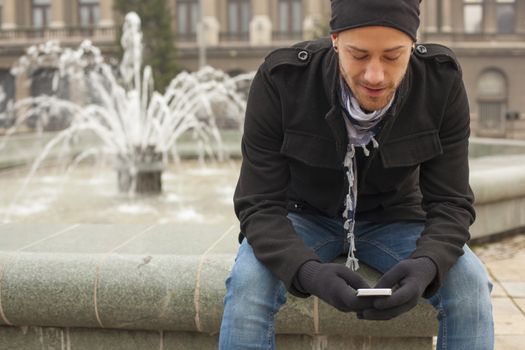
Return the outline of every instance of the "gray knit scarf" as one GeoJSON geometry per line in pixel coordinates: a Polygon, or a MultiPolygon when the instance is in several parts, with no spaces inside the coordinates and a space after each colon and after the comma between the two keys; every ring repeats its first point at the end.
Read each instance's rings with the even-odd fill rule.
{"type": "Polygon", "coordinates": [[[345,116],[344,120],[347,128],[348,140],[347,152],[344,161],[344,165],[349,186],[345,202],[345,208],[343,213],[344,223],[344,227],[349,245],[349,251],[346,266],[355,272],[359,267],[358,260],[355,256],[356,249],[354,231],[356,206],[357,204],[357,167],[355,157],[356,147],[361,147],[366,157],[368,157],[370,153],[367,146],[371,141],[374,148],[378,148],[379,145],[375,138],[376,128],[381,120],[393,103],[394,96],[387,106],[380,110],[368,113],[362,110],[342,76],[341,78],[341,100],[345,116]]]}

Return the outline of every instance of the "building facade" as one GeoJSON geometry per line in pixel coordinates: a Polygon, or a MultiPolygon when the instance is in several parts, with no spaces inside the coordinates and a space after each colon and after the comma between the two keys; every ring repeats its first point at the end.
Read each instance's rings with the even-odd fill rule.
{"type": "Polygon", "coordinates": [[[462,66],[464,79],[469,95],[473,132],[478,136],[503,137],[525,139],[525,0],[425,0],[422,15],[423,23],[420,36],[423,41],[441,43],[454,49],[462,66]]]}
{"type": "MultiPolygon", "coordinates": [[[[465,83],[469,94],[473,130],[475,135],[525,139],[525,0],[423,0],[422,5],[422,23],[419,35],[420,42],[444,43],[456,52],[462,65],[465,83]]],[[[271,50],[299,41],[327,35],[330,10],[330,0],[167,0],[172,17],[172,27],[176,37],[180,66],[193,71],[203,64],[209,64],[233,74],[255,70],[271,50]]],[[[0,70],[1,92],[8,98],[0,99],[0,112],[6,109],[6,101],[30,95],[38,90],[9,75],[9,68],[29,45],[57,38],[65,45],[78,45],[82,39],[89,38],[107,54],[116,52],[116,33],[122,17],[113,11],[113,0],[0,0],[0,70]]]]}
{"type": "Polygon", "coordinates": [[[256,69],[262,62],[264,58],[272,49],[289,45],[296,42],[321,36],[328,32],[328,23],[330,12],[330,0],[173,0],[170,2],[174,24],[174,30],[176,34],[177,46],[180,53],[182,66],[192,70],[199,67],[199,48],[203,42],[206,47],[206,63],[232,73],[256,69]],[[203,7],[202,25],[203,31],[199,30],[200,2],[203,7]]]}
{"type": "MultiPolygon", "coordinates": [[[[50,40],[59,40],[62,46],[76,47],[85,39],[89,39],[105,53],[112,54],[116,48],[116,36],[115,15],[113,11],[113,1],[85,0],[0,0],[0,128],[10,126],[17,117],[11,109],[13,102],[29,96],[35,96],[50,91],[52,76],[49,72],[57,68],[52,67],[38,71],[30,83],[26,77],[21,76],[13,77],[10,72],[11,67],[26,50],[29,46],[46,42],[50,40]]],[[[73,93],[64,90],[62,97],[72,97],[73,93]]]]}

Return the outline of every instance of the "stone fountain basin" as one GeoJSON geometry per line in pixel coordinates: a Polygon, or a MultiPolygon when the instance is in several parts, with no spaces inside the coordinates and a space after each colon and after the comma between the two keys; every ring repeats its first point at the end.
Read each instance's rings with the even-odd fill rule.
{"type": "Polygon", "coordinates": [[[471,159],[470,164],[471,171],[470,178],[470,183],[475,195],[475,207],[477,215],[476,221],[471,228],[471,234],[473,238],[483,240],[499,234],[510,232],[519,232],[525,225],[525,155],[509,155],[507,156],[493,156],[471,159]]]}
{"type": "MultiPolygon", "coordinates": [[[[7,224],[0,226],[0,341],[0,348],[13,348],[14,344],[22,344],[17,349],[32,349],[33,344],[61,348],[61,341],[70,344],[70,349],[92,349],[95,343],[99,348],[116,349],[159,349],[159,342],[184,349],[214,349],[222,315],[222,302],[225,290],[224,282],[233,264],[237,247],[237,225],[232,218],[230,225],[187,224],[183,225],[53,225],[7,224]],[[109,346],[111,339],[119,345],[109,346]]],[[[346,344],[368,344],[370,349],[422,349],[431,347],[431,337],[437,332],[433,309],[423,301],[414,311],[390,322],[357,321],[353,314],[341,313],[314,298],[300,299],[290,296],[287,305],[280,311],[277,321],[278,342],[286,348],[305,348],[315,337],[336,343],[342,334],[346,344]]],[[[378,274],[366,267],[360,271],[372,283],[377,280],[378,274]]]]}

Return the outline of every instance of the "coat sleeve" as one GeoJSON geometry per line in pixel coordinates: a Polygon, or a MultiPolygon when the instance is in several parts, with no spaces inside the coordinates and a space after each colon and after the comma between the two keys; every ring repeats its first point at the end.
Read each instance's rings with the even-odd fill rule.
{"type": "Polygon", "coordinates": [[[441,155],[422,164],[420,168],[420,186],[423,197],[423,207],[426,212],[426,226],[411,257],[415,258],[425,256],[433,260],[437,267],[437,276],[424,293],[428,298],[439,289],[447,273],[463,253],[463,247],[470,237],[469,228],[475,218],[475,212],[473,206],[474,196],[469,184],[468,141],[470,133],[470,121],[468,99],[460,73],[458,73],[453,87],[449,96],[439,132],[442,149],[441,155]]]}
{"type": "Polygon", "coordinates": [[[296,233],[291,222],[287,217],[287,192],[290,176],[287,158],[280,152],[283,141],[283,129],[281,101],[279,94],[273,83],[264,63],[257,73],[252,83],[248,99],[242,143],[242,164],[239,178],[234,196],[234,204],[235,212],[240,222],[241,234],[245,236],[253,249],[256,257],[278,278],[283,281],[290,292],[298,296],[306,296],[293,287],[292,283],[299,268],[304,262],[311,260],[319,260],[318,256],[310,249],[296,233]]]}

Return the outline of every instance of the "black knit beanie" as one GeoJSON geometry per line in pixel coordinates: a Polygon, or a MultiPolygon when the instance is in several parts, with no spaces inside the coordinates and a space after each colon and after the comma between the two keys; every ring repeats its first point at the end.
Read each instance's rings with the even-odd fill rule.
{"type": "Polygon", "coordinates": [[[335,33],[354,28],[369,26],[385,26],[394,28],[404,32],[408,35],[415,41],[417,40],[417,32],[420,22],[419,16],[420,12],[419,6],[421,0],[331,0],[331,4],[332,16],[330,21],[331,33],[335,33]]]}

